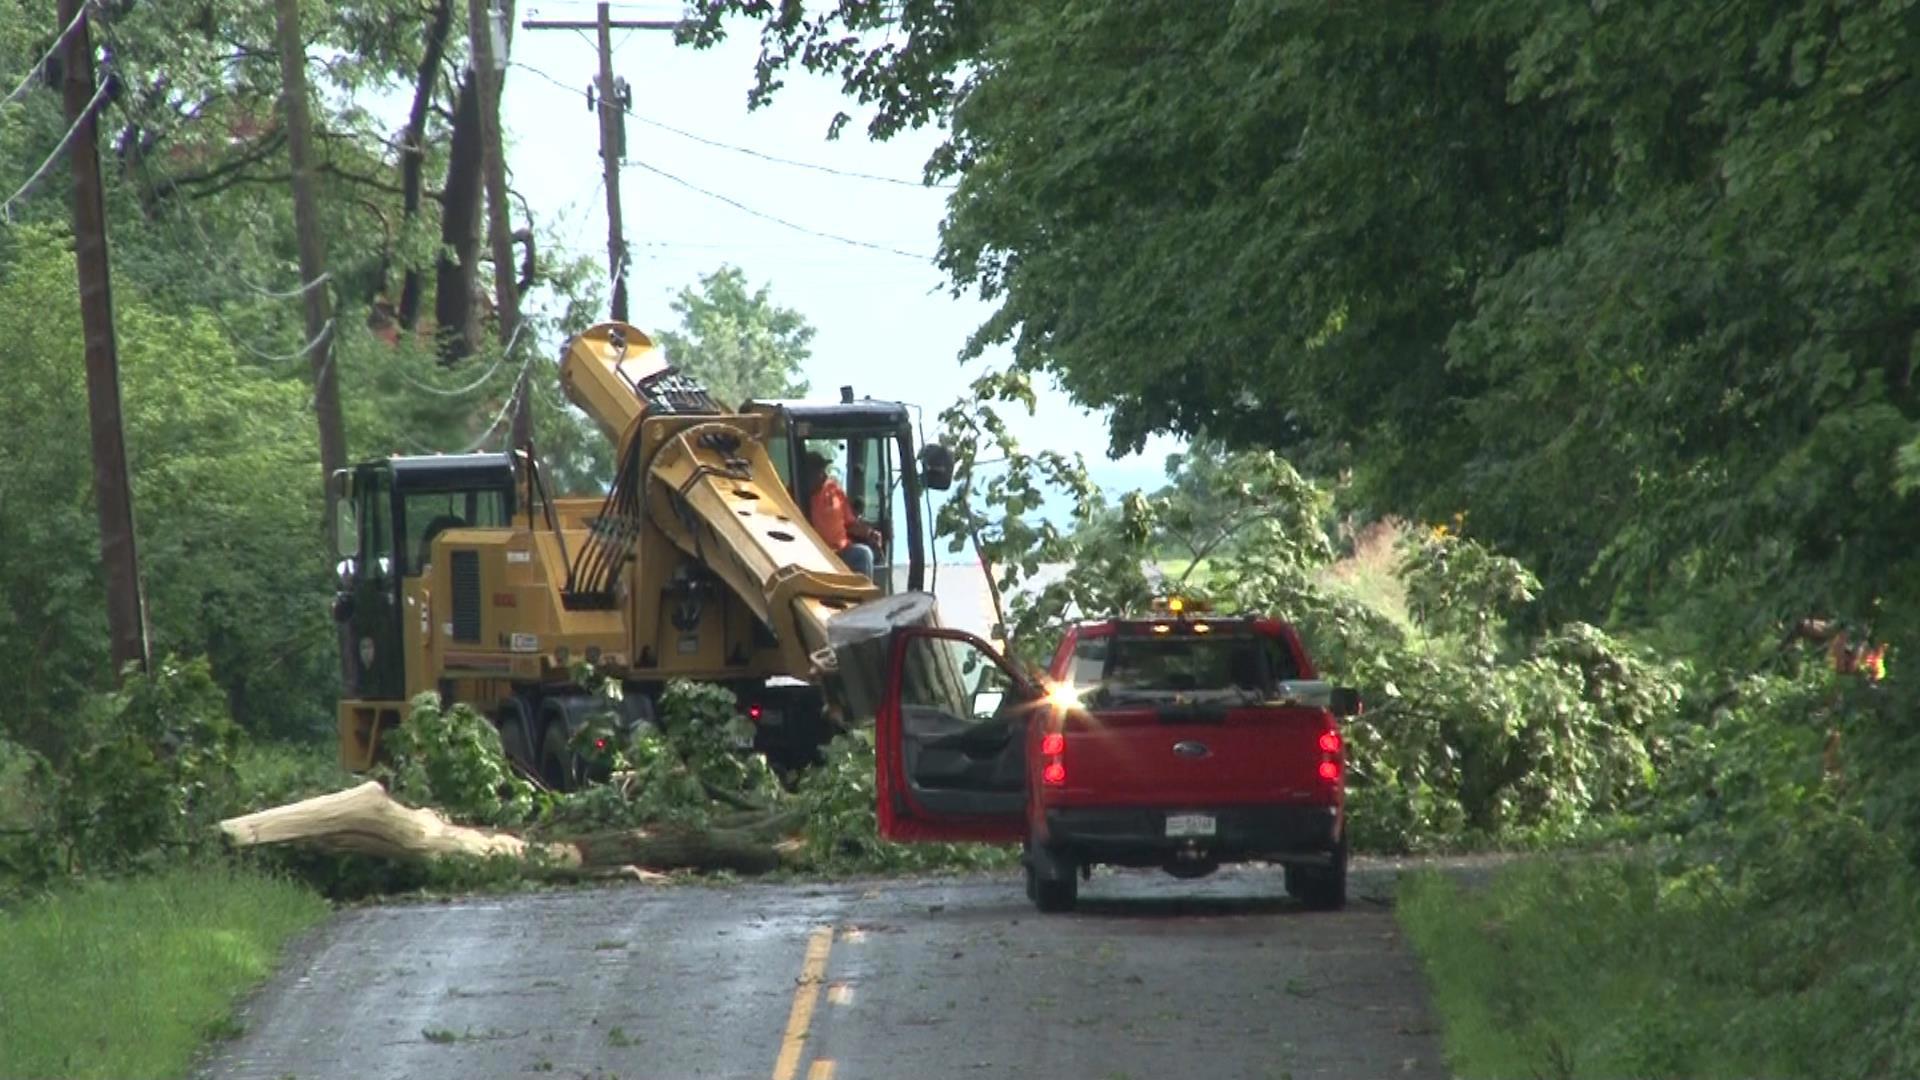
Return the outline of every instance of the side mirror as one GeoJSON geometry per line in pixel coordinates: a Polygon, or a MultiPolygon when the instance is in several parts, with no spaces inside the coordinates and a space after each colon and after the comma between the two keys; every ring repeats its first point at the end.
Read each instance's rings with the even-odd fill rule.
{"type": "Polygon", "coordinates": [[[930,490],[945,491],[951,487],[954,473],[954,458],[951,450],[938,443],[928,443],[919,452],[920,477],[923,485],[930,490]]]}
{"type": "Polygon", "coordinates": [[[1341,717],[1351,717],[1361,715],[1364,707],[1356,688],[1336,686],[1332,689],[1328,709],[1335,715],[1341,717]]]}

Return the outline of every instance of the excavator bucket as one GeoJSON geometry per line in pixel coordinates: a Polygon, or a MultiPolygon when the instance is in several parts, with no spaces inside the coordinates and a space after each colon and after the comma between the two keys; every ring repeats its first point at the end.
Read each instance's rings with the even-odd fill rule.
{"type": "Polygon", "coordinates": [[[924,592],[908,592],[870,601],[831,617],[827,624],[831,665],[822,665],[822,683],[829,702],[849,725],[871,723],[887,681],[893,635],[900,628],[939,625],[934,595],[924,592]]]}

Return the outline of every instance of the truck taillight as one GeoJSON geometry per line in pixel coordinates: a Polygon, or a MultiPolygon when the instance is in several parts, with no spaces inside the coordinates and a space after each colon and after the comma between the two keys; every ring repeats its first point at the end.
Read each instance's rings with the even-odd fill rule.
{"type": "Polygon", "coordinates": [[[1344,769],[1341,757],[1344,741],[1337,730],[1330,728],[1319,733],[1317,745],[1322,757],[1317,767],[1317,775],[1323,781],[1333,785],[1341,782],[1344,769]]]}
{"type": "Polygon", "coordinates": [[[1041,774],[1043,783],[1049,786],[1063,786],[1066,779],[1066,771],[1063,759],[1065,747],[1064,735],[1059,732],[1049,732],[1044,734],[1040,746],[1044,762],[1041,774]]]}

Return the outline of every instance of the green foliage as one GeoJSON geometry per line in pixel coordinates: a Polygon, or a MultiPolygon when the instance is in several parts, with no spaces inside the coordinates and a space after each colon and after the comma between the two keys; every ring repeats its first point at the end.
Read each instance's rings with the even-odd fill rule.
{"type": "Polygon", "coordinates": [[[231,1015],[239,995],[271,972],[286,941],[326,917],[328,906],[313,893],[283,879],[216,865],[192,864],[137,878],[85,882],[0,912],[0,1046],[5,1046],[5,1070],[10,1076],[82,1078],[167,1077],[185,1075],[209,1034],[234,1031],[231,1015]]]}
{"type": "Polygon", "coordinates": [[[534,788],[512,770],[501,746],[499,735],[492,723],[464,703],[443,707],[437,693],[427,692],[414,697],[405,720],[387,736],[390,757],[386,767],[390,792],[401,800],[441,810],[454,819],[488,825],[510,825],[526,820],[534,810],[534,788]]]}
{"type": "Polygon", "coordinates": [[[716,815],[741,811],[772,811],[785,794],[763,756],[746,749],[752,737],[751,723],[739,714],[732,694],[720,686],[685,682],[672,682],[662,694],[655,721],[638,726],[623,743],[612,720],[620,689],[617,680],[583,679],[590,686],[597,680],[608,706],[576,735],[574,748],[610,776],[609,782],[590,784],[581,790],[555,796],[547,806],[542,825],[562,831],[634,826],[657,822],[702,825],[714,824],[716,815]],[[592,745],[604,740],[607,749],[595,752],[592,745]]]}
{"type": "MultiPolygon", "coordinates": [[[[206,655],[235,709],[255,730],[307,734],[326,721],[333,682],[332,643],[322,599],[327,588],[318,527],[317,458],[299,384],[241,365],[206,316],[180,318],[148,307],[132,289],[116,291],[126,430],[140,553],[156,650],[206,655]]],[[[0,406],[0,544],[11,554],[0,568],[0,670],[15,696],[0,721],[11,736],[62,762],[71,744],[71,717],[106,676],[103,601],[86,439],[85,391],[73,263],[64,241],[50,231],[14,230],[8,268],[0,277],[0,359],[11,385],[0,406]]]]}
{"type": "Polygon", "coordinates": [[[798,397],[807,391],[807,382],[801,374],[815,330],[799,312],[774,304],[765,285],[751,292],[743,270],[724,265],[714,273],[701,276],[699,286],[682,288],[670,305],[682,321],[679,331],[662,331],[657,337],[674,366],[703,384],[716,400],[732,408],[751,398],[798,397]]]}
{"type": "Polygon", "coordinates": [[[1910,917],[1918,886],[1881,839],[1855,832],[1830,833],[1831,820],[1810,822],[1818,843],[1774,856],[1747,872],[1708,862],[1599,858],[1522,865],[1502,871],[1486,889],[1465,889],[1431,873],[1405,883],[1397,911],[1423,961],[1446,1032],[1448,1063],[1460,1077],[1558,1076],[1570,1078],[1631,1076],[1860,1078],[1911,1074],[1920,1037],[1906,989],[1920,969],[1920,941],[1910,917]],[[1830,859],[1875,863],[1872,891],[1853,893],[1821,873],[1830,859]]]}
{"type": "Polygon", "coordinates": [[[209,846],[218,840],[213,825],[233,808],[236,779],[233,762],[240,737],[205,660],[181,661],[169,657],[157,660],[152,675],[130,675],[122,690],[101,699],[83,726],[84,741],[55,782],[51,824],[71,868],[96,873],[119,870],[209,846]]]}

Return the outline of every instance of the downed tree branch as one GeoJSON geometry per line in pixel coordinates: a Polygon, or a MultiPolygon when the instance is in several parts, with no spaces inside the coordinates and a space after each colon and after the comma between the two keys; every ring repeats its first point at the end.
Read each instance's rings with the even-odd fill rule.
{"type": "Polygon", "coordinates": [[[781,866],[780,832],[797,822],[791,814],[767,815],[749,827],[709,829],[679,824],[610,831],[574,838],[534,841],[509,833],[452,824],[433,810],[408,808],[394,800],[379,783],[370,781],[355,788],[221,821],[220,828],[234,847],[293,843],[322,850],[420,862],[451,856],[516,858],[527,862],[535,871],[555,876],[582,876],[605,870],[630,876],[651,871],[685,869],[759,874],[781,866]]]}

